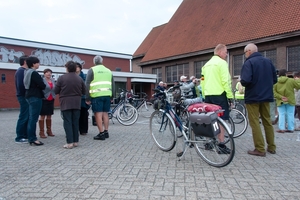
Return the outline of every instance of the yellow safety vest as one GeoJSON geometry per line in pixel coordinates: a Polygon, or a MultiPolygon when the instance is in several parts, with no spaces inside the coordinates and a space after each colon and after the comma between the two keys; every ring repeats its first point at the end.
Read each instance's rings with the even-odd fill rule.
{"type": "Polygon", "coordinates": [[[93,67],[92,67],[94,78],[92,82],[90,84],[90,95],[92,98],[104,96],[112,96],[112,74],[111,70],[110,70],[103,65],[98,65],[93,67]]]}

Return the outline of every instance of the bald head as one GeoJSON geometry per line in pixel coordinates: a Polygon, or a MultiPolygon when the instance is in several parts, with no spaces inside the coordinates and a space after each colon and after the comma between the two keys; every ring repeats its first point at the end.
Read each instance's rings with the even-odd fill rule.
{"type": "Polygon", "coordinates": [[[254,43],[251,43],[247,45],[246,46],[244,49],[246,59],[247,58],[252,54],[256,52],[258,52],[258,48],[257,47],[254,43]]]}

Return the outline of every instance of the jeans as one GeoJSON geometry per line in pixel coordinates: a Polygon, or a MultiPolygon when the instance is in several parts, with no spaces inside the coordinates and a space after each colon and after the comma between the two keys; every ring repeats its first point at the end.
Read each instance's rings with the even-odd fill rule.
{"type": "Polygon", "coordinates": [[[27,127],[29,115],[29,105],[24,96],[18,96],[17,98],[20,105],[20,111],[19,116],[16,127],[16,135],[15,141],[19,141],[21,139],[27,139],[27,127]]]}
{"type": "Polygon", "coordinates": [[[275,121],[276,117],[276,112],[277,106],[276,105],[276,101],[272,101],[274,102],[270,102],[270,109],[271,121],[275,121]]]}
{"type": "Polygon", "coordinates": [[[42,106],[42,99],[40,98],[34,97],[30,97],[26,99],[29,105],[29,118],[27,127],[28,141],[29,142],[33,142],[37,140],[36,133],[36,126],[40,113],[42,106]]]}
{"type": "Polygon", "coordinates": [[[67,144],[76,143],[79,141],[79,124],[80,110],[76,109],[68,109],[70,110],[66,110],[62,111],[63,120],[63,124],[66,135],[67,144]]]}
{"type": "Polygon", "coordinates": [[[291,131],[294,131],[294,118],[295,106],[288,104],[283,104],[279,106],[278,107],[279,118],[279,122],[278,126],[280,130],[286,130],[285,124],[287,123],[288,127],[286,128],[291,131]],[[286,120],[287,118],[287,121],[286,120]]]}

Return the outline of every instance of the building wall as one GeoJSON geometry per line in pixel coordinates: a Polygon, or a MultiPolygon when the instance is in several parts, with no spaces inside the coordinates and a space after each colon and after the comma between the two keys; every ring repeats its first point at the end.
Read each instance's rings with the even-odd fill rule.
{"type": "MultiPolygon", "coordinates": [[[[300,37],[291,37],[289,38],[283,38],[273,41],[269,42],[265,42],[255,43],[258,47],[258,51],[264,51],[273,49],[277,49],[277,63],[275,67],[278,69],[286,69],[289,71],[287,64],[287,47],[292,46],[296,46],[300,45],[300,37]]],[[[200,55],[187,57],[179,59],[176,59],[169,61],[146,65],[142,65],[142,71],[145,73],[152,73],[152,68],[157,68],[162,67],[162,81],[166,82],[166,67],[174,65],[179,64],[189,63],[189,74],[183,74],[190,76],[195,74],[194,70],[195,68],[194,63],[198,61],[209,60],[213,54],[213,49],[212,52],[200,55]]],[[[234,83],[236,82],[237,76],[235,78],[233,75],[233,56],[238,55],[244,54],[244,48],[246,44],[251,42],[243,42],[239,44],[235,44],[236,47],[231,48],[229,45],[229,69],[232,76],[233,82],[234,83]]],[[[138,60],[133,59],[132,63],[135,62],[138,64],[138,60]]],[[[300,66],[298,70],[300,71],[300,66]]],[[[235,84],[232,85],[235,86],[235,84]]]]}

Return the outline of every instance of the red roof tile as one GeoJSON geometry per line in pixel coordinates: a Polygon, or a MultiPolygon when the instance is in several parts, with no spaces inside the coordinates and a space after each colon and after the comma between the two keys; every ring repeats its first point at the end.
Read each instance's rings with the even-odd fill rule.
{"type": "Polygon", "coordinates": [[[300,30],[300,0],[184,0],[168,23],[158,28],[164,28],[157,34],[153,34],[155,27],[145,39],[133,56],[143,53],[146,53],[141,62],[146,62],[199,51],[214,48],[217,44],[222,43],[228,45],[272,36],[300,30]]]}
{"type": "Polygon", "coordinates": [[[154,27],[144,40],[142,43],[135,52],[134,55],[134,57],[144,56],[149,49],[157,38],[165,26],[167,24],[164,24],[157,27],[154,27]]]}

